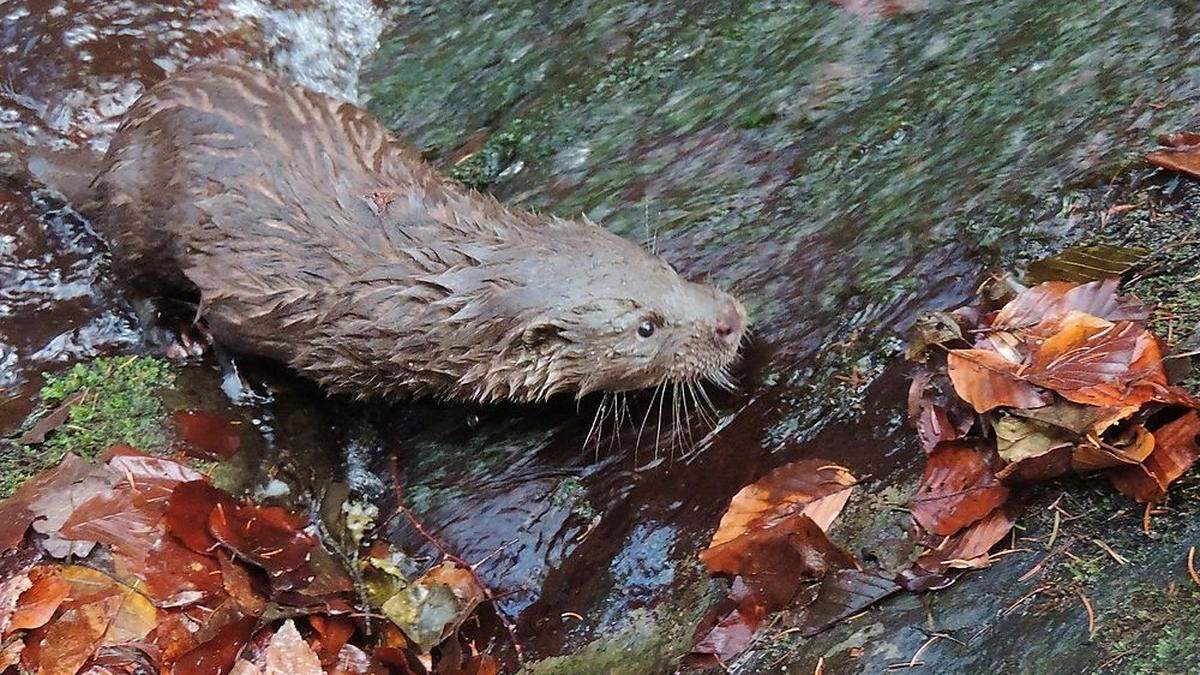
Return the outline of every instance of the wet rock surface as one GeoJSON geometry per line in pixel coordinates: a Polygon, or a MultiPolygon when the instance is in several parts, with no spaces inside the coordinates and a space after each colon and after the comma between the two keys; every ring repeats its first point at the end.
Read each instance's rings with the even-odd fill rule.
{"type": "MultiPolygon", "coordinates": [[[[372,109],[454,177],[516,203],[570,217],[582,213],[631,239],[646,239],[688,276],[711,278],[745,300],[755,327],[735,393],[719,395],[716,431],[693,418],[687,448],[681,448],[670,405],[661,419],[644,396],[617,417],[610,401],[559,401],[535,408],[336,401],[267,364],[222,358],[182,368],[171,407],[212,407],[258,430],[257,440],[217,472],[223,485],[296,503],[321,495],[333,476],[366,499],[386,504],[393,492],[388,457],[397,456],[405,502],[462,558],[475,561],[517,629],[536,672],[672,672],[696,622],[724,591],[695,564],[731,495],[775,466],[806,457],[831,457],[866,478],[834,535],[857,546],[887,538],[915,478],[915,440],[903,424],[906,369],[897,340],[920,312],[966,301],[991,266],[1018,264],[1081,238],[1161,248],[1185,235],[1195,214],[1191,189],[1147,173],[1139,161],[1155,135],[1191,123],[1197,93],[1196,7],[1176,2],[1086,4],[1023,0],[987,4],[939,2],[906,13],[857,13],[827,2],[600,2],[583,3],[395,2],[378,9],[391,23],[356,87],[372,109]],[[584,446],[595,416],[606,410],[601,434],[584,446]],[[1111,206],[1141,204],[1113,218],[1111,206]]],[[[1184,485],[1143,535],[1141,514],[1104,485],[1074,479],[1037,491],[1008,556],[939,593],[896,598],[813,639],[773,626],[735,669],[748,672],[880,672],[899,663],[924,673],[990,670],[1172,672],[1188,653],[1196,632],[1182,617],[1195,594],[1183,563],[1194,536],[1195,486],[1184,485]],[[1091,637],[1080,593],[1094,605],[1098,627],[1091,637]],[[1092,540],[1101,540],[1129,560],[1123,566],[1092,540]],[[1056,547],[1046,547],[1059,512],[1056,547]]],[[[354,95],[354,68],[373,42],[365,3],[55,3],[0,3],[0,46],[4,51],[0,125],[26,143],[101,148],[119,116],[145,86],[188,62],[230,56],[272,64],[311,84],[354,95]]],[[[104,268],[103,245],[73,213],[48,195],[19,185],[1,195],[0,422],[15,430],[33,407],[41,374],[99,354],[159,350],[104,268]]],[[[1133,289],[1178,310],[1171,336],[1181,343],[1198,302],[1180,287],[1196,265],[1179,246],[1165,254],[1174,266],[1133,289]]],[[[416,553],[435,553],[410,527],[396,520],[389,537],[416,553]]],[[[479,639],[505,653],[503,631],[485,615],[479,639]]]]}

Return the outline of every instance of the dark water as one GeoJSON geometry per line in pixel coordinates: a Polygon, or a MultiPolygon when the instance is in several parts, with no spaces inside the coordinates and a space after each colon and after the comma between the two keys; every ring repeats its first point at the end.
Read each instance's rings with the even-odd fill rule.
{"type": "MultiPolygon", "coordinates": [[[[240,363],[247,381],[270,401],[237,405],[221,392],[222,368],[211,361],[184,369],[189,395],[257,423],[263,439],[242,461],[240,481],[257,490],[282,477],[297,497],[336,476],[370,501],[390,498],[389,455],[398,456],[407,501],[455,552],[480,565],[533,658],[579,652],[585,659],[542,663],[542,672],[669,672],[695,621],[721,592],[694,563],[732,494],[776,465],[808,457],[830,457],[868,479],[848,511],[847,539],[873,547],[894,528],[887,506],[901,503],[915,470],[914,447],[902,422],[906,368],[898,355],[899,338],[921,310],[953,306],[967,298],[991,267],[1011,257],[1053,247],[1079,224],[1068,203],[1079,195],[1100,193],[1150,146],[1153,135],[1190,122],[1200,82],[1194,27],[1200,10],[1184,2],[936,1],[909,13],[853,12],[828,2],[406,2],[380,6],[389,23],[378,54],[366,58],[378,29],[365,2],[56,3],[0,1],[1,123],[30,144],[102,148],[118,116],[145,87],[181,65],[213,57],[270,63],[299,80],[349,98],[362,94],[372,109],[446,170],[507,200],[569,217],[582,213],[633,239],[648,239],[687,276],[710,278],[739,295],[751,310],[755,332],[738,373],[739,391],[719,396],[716,430],[693,419],[691,452],[674,447],[653,409],[640,444],[633,424],[583,447],[600,401],[560,401],[534,408],[364,404],[328,399],[266,364],[240,363]]],[[[26,415],[41,372],[99,353],[148,349],[133,313],[112,285],[88,226],[46,195],[21,188],[2,193],[0,384],[7,398],[0,420],[10,427],[26,415]]],[[[810,671],[826,652],[833,672],[876,672],[924,643],[922,602],[910,596],[890,603],[869,623],[842,627],[823,643],[789,643],[782,659],[759,652],[739,664],[743,672],[810,671]],[[845,653],[869,642],[858,660],[845,653]]],[[[971,657],[939,646],[925,660],[948,668],[1026,662],[1032,647],[1004,639],[1005,632],[1029,629],[1014,619],[971,657]]],[[[970,580],[978,585],[944,601],[954,623],[985,623],[996,608],[969,600],[1016,575],[1000,567],[970,580]]],[[[397,525],[389,535],[415,551],[422,546],[415,534],[397,525]]],[[[1062,654],[1085,643],[1068,631],[1062,654]]],[[[645,399],[631,402],[639,424],[647,410],[645,399]]],[[[486,625],[481,641],[500,634],[486,625]]]]}

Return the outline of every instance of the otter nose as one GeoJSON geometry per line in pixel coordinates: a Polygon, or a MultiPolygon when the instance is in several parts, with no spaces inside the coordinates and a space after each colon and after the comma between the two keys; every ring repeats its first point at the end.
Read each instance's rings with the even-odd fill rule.
{"type": "Polygon", "coordinates": [[[743,329],[743,320],[737,307],[732,300],[724,299],[717,310],[714,328],[716,338],[720,341],[739,340],[743,329]]]}

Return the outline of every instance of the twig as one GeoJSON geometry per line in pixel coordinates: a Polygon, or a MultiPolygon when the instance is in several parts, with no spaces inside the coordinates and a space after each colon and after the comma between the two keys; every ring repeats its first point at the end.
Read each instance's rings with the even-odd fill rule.
{"type": "Polygon", "coordinates": [[[1096,631],[1095,614],[1093,607],[1091,603],[1081,589],[1076,589],[1076,593],[1080,599],[1084,606],[1087,614],[1089,639],[1090,641],[1094,636],[1096,631]]]}
{"type": "Polygon", "coordinates": [[[482,591],[485,598],[492,607],[508,634],[519,665],[524,668],[524,649],[517,636],[515,626],[498,604],[497,597],[471,564],[451,552],[440,539],[428,531],[404,504],[402,490],[402,482],[397,457],[393,454],[389,459],[389,468],[393,481],[393,487],[395,494],[397,514],[403,514],[416,531],[439,551],[446,559],[467,570],[482,591]]]}
{"type": "Polygon", "coordinates": [[[1126,565],[1129,561],[1114,550],[1104,541],[1097,539],[1093,539],[1094,543],[1103,550],[1121,565],[1126,565]]]}
{"type": "Polygon", "coordinates": [[[1189,575],[1194,582],[1200,587],[1200,573],[1197,572],[1195,565],[1196,546],[1192,546],[1189,550],[1187,561],[1187,566],[1189,575]]]}

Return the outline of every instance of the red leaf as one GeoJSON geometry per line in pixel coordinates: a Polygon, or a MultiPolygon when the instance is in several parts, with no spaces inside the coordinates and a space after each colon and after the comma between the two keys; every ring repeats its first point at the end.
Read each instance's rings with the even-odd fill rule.
{"type": "Polygon", "coordinates": [[[1069,282],[1057,281],[1046,282],[1023,291],[1000,310],[991,324],[992,329],[1010,331],[1026,331],[1042,337],[1058,331],[1060,320],[1073,312],[1079,312],[1110,321],[1146,321],[1150,313],[1148,308],[1133,296],[1117,296],[1119,280],[1114,278],[1077,285],[1069,282]]]}
{"type": "Polygon", "coordinates": [[[172,538],[164,537],[151,551],[141,566],[130,564],[132,572],[145,581],[147,593],[162,607],[180,607],[196,603],[222,592],[222,577],[218,561],[210,556],[197,553],[183,546],[172,538]]]}
{"type": "Polygon", "coordinates": [[[184,444],[184,450],[195,456],[207,459],[228,459],[238,452],[241,442],[240,435],[236,426],[223,418],[211,412],[195,410],[191,411],[175,411],[171,417],[184,444]]]}
{"type": "Polygon", "coordinates": [[[318,635],[315,648],[323,665],[329,665],[337,662],[343,647],[349,640],[356,630],[354,622],[346,617],[315,614],[308,617],[309,623],[318,635]]]}
{"type": "Polygon", "coordinates": [[[767,611],[756,593],[740,579],[735,579],[729,598],[711,612],[710,617],[701,623],[694,640],[693,654],[713,656],[720,663],[727,663],[747,648],[751,643],[767,611]]]}
{"type": "Polygon", "coordinates": [[[115,592],[88,603],[78,605],[66,610],[56,621],[48,626],[39,656],[39,675],[75,675],[95,652],[100,645],[104,635],[122,603],[122,596],[115,592]]]}
{"type": "MultiPolygon", "coordinates": [[[[264,568],[273,582],[289,572],[301,569],[307,563],[310,553],[316,544],[316,540],[302,529],[306,524],[306,519],[291,514],[283,508],[270,506],[265,507],[247,503],[240,503],[230,508],[220,503],[208,516],[209,530],[216,539],[231,550],[240,558],[264,568]]],[[[295,581],[292,588],[306,580],[295,581]]]]}
{"type": "Polygon", "coordinates": [[[938,447],[929,457],[921,484],[910,501],[910,508],[918,523],[926,530],[939,535],[951,535],[988,514],[1007,499],[1008,489],[995,478],[987,455],[959,442],[951,442],[938,447]]]}
{"type": "Polygon", "coordinates": [[[1029,381],[1054,390],[1070,401],[1098,406],[1118,406],[1137,405],[1151,399],[1154,394],[1151,390],[1133,391],[1133,387],[1139,385],[1166,386],[1166,376],[1162,366],[1162,355],[1157,340],[1144,329],[1131,322],[1112,323],[1084,315],[1074,315],[1065,319],[1061,329],[1043,342],[1033,354],[1025,376],[1029,381]]]}
{"type": "Polygon", "coordinates": [[[17,603],[16,610],[11,617],[8,628],[10,630],[39,628],[48,623],[70,592],[70,585],[61,578],[54,567],[42,566],[29,571],[33,585],[22,593],[17,603]]]}
{"type": "Polygon", "coordinates": [[[1153,432],[1155,442],[1154,449],[1146,460],[1140,465],[1114,468],[1109,475],[1114,486],[1123,493],[1139,502],[1158,502],[1165,496],[1168,485],[1186,472],[1200,455],[1200,448],[1195,440],[1200,433],[1200,414],[1193,410],[1153,432]]]}
{"type": "Polygon", "coordinates": [[[168,504],[165,514],[165,520],[168,531],[192,550],[201,553],[209,553],[216,545],[216,540],[208,529],[209,516],[219,504],[230,511],[236,504],[230,495],[214,487],[205,480],[198,480],[177,485],[168,500],[168,504]]]}
{"type": "Polygon", "coordinates": [[[1021,512],[1020,506],[1011,502],[998,508],[960,532],[939,548],[923,555],[916,563],[931,572],[941,573],[950,568],[979,568],[988,565],[987,553],[1010,532],[1021,512]]]}
{"type": "Polygon", "coordinates": [[[253,634],[257,619],[253,617],[244,617],[225,625],[210,639],[177,657],[172,671],[173,675],[223,675],[231,670],[242,648],[249,642],[253,634]]]}

